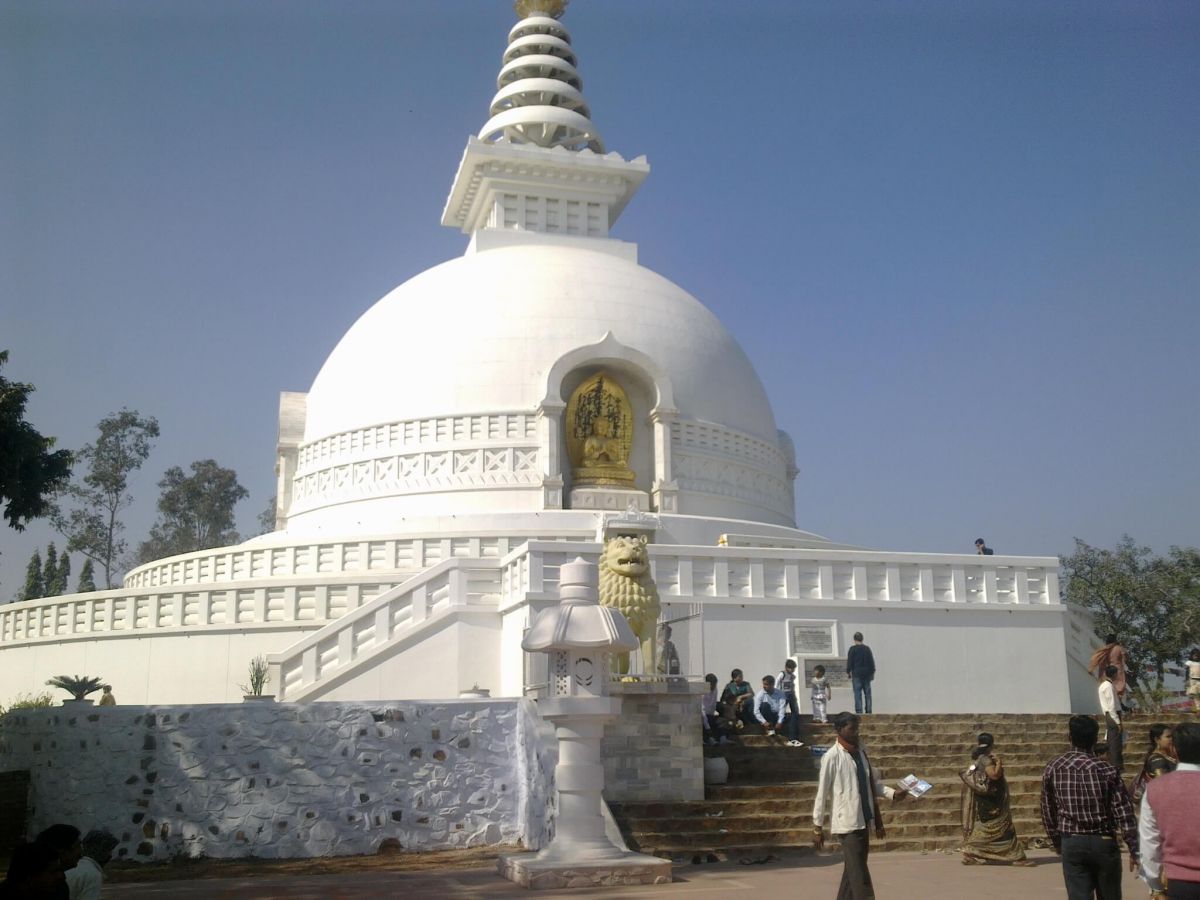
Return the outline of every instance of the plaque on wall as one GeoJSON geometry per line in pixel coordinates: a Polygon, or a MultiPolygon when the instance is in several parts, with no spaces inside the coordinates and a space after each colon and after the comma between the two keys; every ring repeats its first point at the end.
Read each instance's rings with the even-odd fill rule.
{"type": "Polygon", "coordinates": [[[835,657],[838,652],[835,636],[835,622],[831,620],[787,620],[789,655],[796,658],[813,657],[835,657]]]}
{"type": "MultiPolygon", "coordinates": [[[[804,681],[806,690],[810,686],[813,675],[813,669],[818,665],[823,665],[825,669],[825,676],[830,687],[841,687],[849,691],[851,686],[850,679],[846,672],[846,658],[836,658],[834,659],[805,659],[801,661],[804,674],[804,681]]],[[[835,695],[838,701],[843,701],[847,700],[847,695],[835,695]]]]}

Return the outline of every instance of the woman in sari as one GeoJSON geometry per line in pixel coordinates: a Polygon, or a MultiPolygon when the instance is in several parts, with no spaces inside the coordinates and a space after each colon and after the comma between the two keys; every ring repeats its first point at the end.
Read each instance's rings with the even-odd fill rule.
{"type": "Polygon", "coordinates": [[[972,752],[972,765],[960,775],[963,782],[962,803],[964,838],[961,861],[965,865],[977,865],[993,862],[1024,866],[1033,865],[1026,858],[1023,845],[1016,835],[1012,820],[1008,787],[1001,762],[994,752],[992,735],[982,732],[978,737],[978,745],[972,752]]]}
{"type": "Polygon", "coordinates": [[[1131,789],[1131,796],[1140,812],[1140,802],[1149,781],[1161,775],[1175,770],[1178,763],[1173,742],[1173,734],[1170,726],[1162,723],[1154,723],[1149,729],[1150,749],[1145,758],[1142,768],[1131,789]]]}

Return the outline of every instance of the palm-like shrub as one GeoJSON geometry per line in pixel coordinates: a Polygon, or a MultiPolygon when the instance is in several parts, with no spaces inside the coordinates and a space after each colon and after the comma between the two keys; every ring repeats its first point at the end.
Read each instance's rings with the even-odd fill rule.
{"type": "Polygon", "coordinates": [[[239,685],[245,695],[258,697],[263,695],[263,690],[270,680],[269,665],[264,655],[258,655],[250,660],[248,668],[249,684],[239,685]]]}
{"type": "Polygon", "coordinates": [[[63,689],[70,693],[75,700],[83,700],[89,694],[101,689],[103,682],[102,678],[96,677],[60,675],[50,679],[45,683],[49,686],[63,689]]]}

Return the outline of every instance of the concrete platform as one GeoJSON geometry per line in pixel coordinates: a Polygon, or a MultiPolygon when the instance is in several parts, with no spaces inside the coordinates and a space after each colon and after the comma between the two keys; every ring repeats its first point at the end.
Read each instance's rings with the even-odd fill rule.
{"type": "MultiPolygon", "coordinates": [[[[106,886],[105,898],[162,898],[166,900],[274,900],[342,900],[396,896],[423,898],[565,897],[570,898],[681,898],[685,900],[740,898],[757,900],[764,896],[834,898],[840,878],[841,856],[835,853],[827,856],[797,856],[761,865],[740,865],[736,862],[676,866],[673,884],[541,891],[534,893],[499,876],[493,867],[424,872],[370,872],[312,876],[194,880],[106,886]]],[[[871,868],[878,896],[887,900],[996,900],[1060,900],[1065,897],[1060,860],[1049,851],[1035,850],[1029,855],[1038,865],[1027,868],[1000,866],[962,866],[956,853],[913,854],[896,852],[871,856],[871,868]]],[[[1143,883],[1126,870],[1123,887],[1126,900],[1138,900],[1148,894],[1143,883]]]]}

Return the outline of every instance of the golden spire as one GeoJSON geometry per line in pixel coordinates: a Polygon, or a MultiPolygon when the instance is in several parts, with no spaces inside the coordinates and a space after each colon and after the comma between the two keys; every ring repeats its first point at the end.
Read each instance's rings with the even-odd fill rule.
{"type": "Polygon", "coordinates": [[[523,19],[532,16],[544,16],[557,19],[563,15],[569,0],[515,0],[514,8],[518,16],[523,19]]]}

